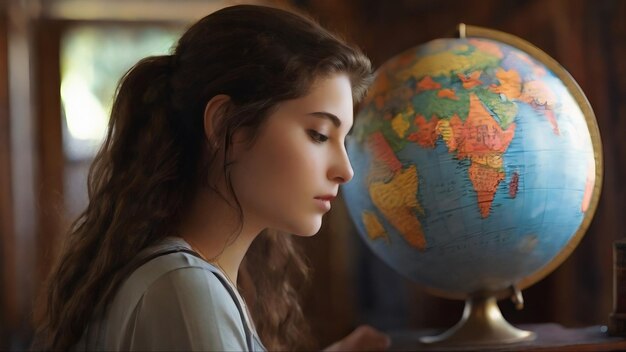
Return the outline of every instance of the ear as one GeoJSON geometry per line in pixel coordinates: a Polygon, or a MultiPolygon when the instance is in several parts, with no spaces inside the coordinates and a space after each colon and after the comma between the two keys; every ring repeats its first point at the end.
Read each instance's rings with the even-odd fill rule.
{"type": "Polygon", "coordinates": [[[225,117],[224,113],[230,101],[230,97],[223,94],[219,94],[210,99],[205,108],[204,115],[204,129],[205,137],[214,148],[219,148],[219,142],[224,136],[216,135],[220,132],[218,130],[225,117]]]}

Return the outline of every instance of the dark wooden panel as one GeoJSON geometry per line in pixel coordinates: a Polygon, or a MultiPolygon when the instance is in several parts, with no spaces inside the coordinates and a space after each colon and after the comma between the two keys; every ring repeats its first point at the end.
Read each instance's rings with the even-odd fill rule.
{"type": "Polygon", "coordinates": [[[1,260],[0,281],[2,289],[0,293],[0,348],[7,346],[9,339],[9,333],[15,326],[18,315],[16,309],[16,289],[14,253],[9,249],[13,248],[13,235],[14,237],[11,179],[11,157],[9,111],[8,72],[8,22],[6,5],[3,1],[0,5],[0,246],[1,260]]]}
{"type": "Polygon", "coordinates": [[[35,188],[37,195],[39,214],[39,224],[37,238],[37,248],[38,252],[35,275],[41,279],[46,277],[59,246],[61,233],[61,223],[64,212],[63,195],[64,158],[63,151],[60,88],[60,39],[63,26],[63,22],[43,19],[36,22],[35,27],[35,48],[34,57],[39,58],[35,61],[36,69],[34,75],[34,80],[39,83],[35,86],[37,133],[38,170],[35,188]]]}

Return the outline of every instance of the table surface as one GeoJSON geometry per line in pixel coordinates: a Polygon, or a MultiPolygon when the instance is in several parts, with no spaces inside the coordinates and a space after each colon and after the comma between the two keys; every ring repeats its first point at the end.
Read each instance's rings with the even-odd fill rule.
{"type": "Polygon", "coordinates": [[[392,344],[390,350],[400,351],[404,350],[419,351],[626,351],[626,338],[608,336],[605,326],[593,326],[581,328],[566,328],[558,324],[549,323],[547,324],[523,324],[517,325],[518,328],[535,332],[537,337],[534,341],[530,341],[512,344],[498,345],[479,345],[449,346],[441,346],[424,344],[419,341],[419,337],[440,334],[442,330],[423,330],[391,332],[392,344]]]}

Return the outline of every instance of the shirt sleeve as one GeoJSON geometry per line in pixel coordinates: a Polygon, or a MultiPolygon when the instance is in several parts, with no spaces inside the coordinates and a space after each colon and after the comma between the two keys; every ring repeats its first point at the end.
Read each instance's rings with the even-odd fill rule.
{"type": "Polygon", "coordinates": [[[138,303],[132,315],[127,334],[123,339],[122,345],[129,350],[155,351],[160,350],[176,351],[180,350],[205,351],[243,351],[247,349],[245,333],[240,313],[231,296],[220,280],[209,270],[197,267],[188,267],[170,271],[151,284],[138,303]]]}

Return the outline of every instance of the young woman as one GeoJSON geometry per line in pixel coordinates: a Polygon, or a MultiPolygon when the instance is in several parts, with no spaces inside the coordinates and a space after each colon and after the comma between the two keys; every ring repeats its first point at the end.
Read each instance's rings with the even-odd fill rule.
{"type": "MultiPolygon", "coordinates": [[[[308,19],[282,10],[253,6],[237,6],[220,10],[198,21],[181,37],[172,55],[149,57],[136,64],[121,81],[113,107],[107,137],[92,166],[89,181],[89,205],[72,227],[57,265],[52,270],[40,308],[35,349],[68,350],[287,350],[307,347],[308,332],[298,300],[298,288],[307,274],[305,262],[294,246],[290,235],[311,236],[318,232],[323,216],[330,208],[339,186],[352,178],[353,173],[343,144],[353,122],[353,103],[362,97],[372,76],[369,59],[308,19]]],[[[329,348],[334,350],[381,349],[389,345],[388,337],[368,327],[362,327],[329,348]]]]}

